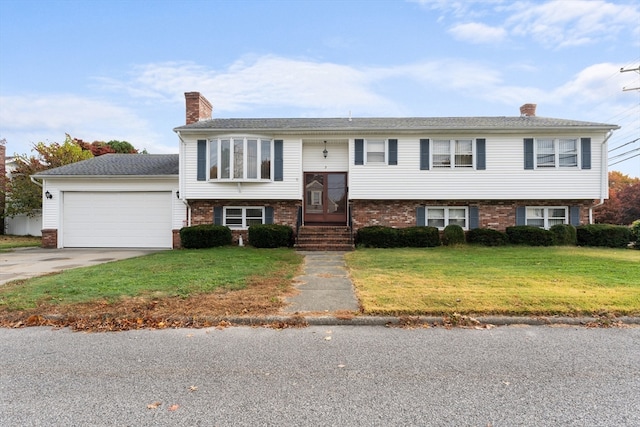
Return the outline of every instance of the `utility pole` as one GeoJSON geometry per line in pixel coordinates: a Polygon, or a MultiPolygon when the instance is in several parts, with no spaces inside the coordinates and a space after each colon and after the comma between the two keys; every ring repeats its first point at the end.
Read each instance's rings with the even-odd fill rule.
{"type": "MultiPolygon", "coordinates": [[[[640,66],[638,67],[629,69],[621,68],[620,71],[621,73],[628,72],[632,72],[634,71],[640,73],[640,66]]],[[[640,86],[631,88],[623,87],[622,91],[640,90],[640,86]]]]}

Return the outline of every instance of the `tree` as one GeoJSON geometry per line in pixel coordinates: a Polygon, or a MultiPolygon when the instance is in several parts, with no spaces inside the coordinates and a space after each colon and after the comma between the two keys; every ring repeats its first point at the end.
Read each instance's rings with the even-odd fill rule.
{"type": "Polygon", "coordinates": [[[73,142],[78,145],[84,150],[89,151],[96,157],[106,154],[112,153],[129,154],[137,154],[138,150],[133,145],[126,141],[112,140],[108,142],[99,141],[95,141],[91,143],[86,142],[81,139],[74,138],[73,142]]]}
{"type": "Polygon", "coordinates": [[[40,187],[31,181],[31,176],[43,171],[93,157],[91,151],[84,150],[67,134],[63,144],[55,143],[46,144],[42,142],[35,144],[32,150],[36,152],[36,156],[18,155],[14,156],[18,167],[11,173],[11,178],[6,186],[6,209],[3,215],[9,217],[21,214],[32,216],[42,207],[42,191],[40,187]]]}
{"type": "Polygon", "coordinates": [[[609,174],[609,199],[601,206],[594,210],[594,218],[596,223],[603,223],[623,225],[631,224],[635,220],[640,218],[640,203],[639,199],[640,187],[640,178],[634,178],[617,171],[611,171],[609,174]]]}

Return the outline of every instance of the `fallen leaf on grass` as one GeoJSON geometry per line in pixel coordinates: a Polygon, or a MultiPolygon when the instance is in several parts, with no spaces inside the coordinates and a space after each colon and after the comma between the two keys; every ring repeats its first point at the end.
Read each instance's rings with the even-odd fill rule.
{"type": "Polygon", "coordinates": [[[147,405],[147,408],[150,409],[156,409],[163,403],[159,402],[154,402],[152,403],[147,405]]]}
{"type": "Polygon", "coordinates": [[[178,404],[175,404],[171,405],[168,409],[168,411],[176,411],[180,406],[178,404]]]}

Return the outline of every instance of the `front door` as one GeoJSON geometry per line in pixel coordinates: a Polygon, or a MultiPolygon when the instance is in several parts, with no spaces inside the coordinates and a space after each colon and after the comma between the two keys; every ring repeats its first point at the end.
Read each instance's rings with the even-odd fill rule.
{"type": "Polygon", "coordinates": [[[336,224],[345,225],[347,220],[347,172],[321,172],[319,173],[304,173],[305,193],[305,205],[304,220],[306,225],[321,224],[336,224]]]}

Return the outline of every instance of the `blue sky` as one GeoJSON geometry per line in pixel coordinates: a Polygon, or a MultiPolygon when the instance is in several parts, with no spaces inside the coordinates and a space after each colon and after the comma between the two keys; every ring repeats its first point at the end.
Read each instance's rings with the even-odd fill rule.
{"type": "MultiPolygon", "coordinates": [[[[640,0],[607,0],[513,1],[491,0],[242,1],[166,0],[111,1],[0,0],[0,138],[7,139],[7,153],[29,153],[33,142],[63,142],[65,133],[86,141],[119,139],[152,153],[176,153],[179,145],[172,129],[185,123],[184,92],[200,91],[213,103],[215,117],[461,116],[517,116],[523,103],[536,103],[538,116],[612,123],[622,126],[610,140],[610,164],[640,153],[640,90],[622,91],[640,86],[640,73],[619,71],[640,67],[640,0]]],[[[640,155],[610,167],[640,178],[640,155]]]]}

